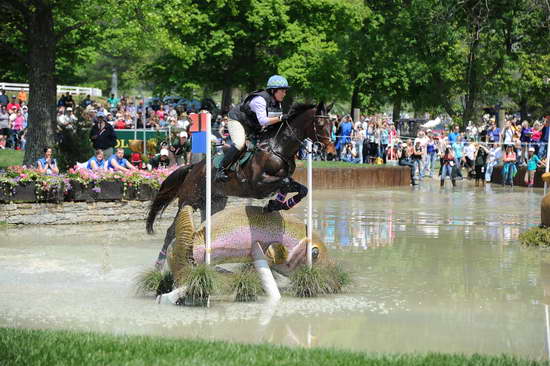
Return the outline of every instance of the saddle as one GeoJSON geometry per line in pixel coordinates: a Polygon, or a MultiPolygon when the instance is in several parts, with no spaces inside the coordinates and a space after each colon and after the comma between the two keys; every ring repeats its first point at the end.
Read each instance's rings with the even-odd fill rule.
{"type": "MultiPolygon", "coordinates": [[[[254,156],[255,152],[259,150],[258,145],[258,140],[247,140],[244,148],[236,162],[230,166],[228,170],[233,171],[237,171],[238,168],[244,165],[254,156]]],[[[225,152],[220,154],[215,155],[212,160],[213,166],[217,169],[221,168],[221,164],[224,158],[225,152]]]]}

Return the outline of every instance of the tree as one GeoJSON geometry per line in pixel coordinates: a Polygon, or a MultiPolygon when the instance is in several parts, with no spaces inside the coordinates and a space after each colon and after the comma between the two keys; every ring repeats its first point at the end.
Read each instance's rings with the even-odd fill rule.
{"type": "Polygon", "coordinates": [[[24,164],[31,165],[42,155],[44,147],[54,145],[54,137],[56,129],[56,66],[60,56],[74,55],[68,59],[78,60],[78,49],[70,48],[70,44],[76,42],[82,47],[83,38],[76,36],[73,32],[86,30],[88,38],[100,27],[94,22],[105,12],[98,1],[84,0],[77,3],[54,0],[24,0],[16,1],[0,0],[0,7],[4,12],[4,24],[1,31],[0,48],[15,57],[17,62],[25,68],[29,85],[29,124],[27,136],[27,148],[25,152],[24,164]]]}

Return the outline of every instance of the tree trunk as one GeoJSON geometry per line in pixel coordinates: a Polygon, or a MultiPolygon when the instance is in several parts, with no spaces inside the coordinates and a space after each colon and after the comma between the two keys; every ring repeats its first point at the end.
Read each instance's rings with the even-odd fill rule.
{"type": "Polygon", "coordinates": [[[230,85],[225,85],[222,92],[222,98],[221,113],[226,115],[229,111],[232,103],[233,90],[230,85]]]}
{"type": "Polygon", "coordinates": [[[400,96],[396,96],[394,100],[392,115],[392,119],[394,123],[395,124],[396,124],[398,120],[399,122],[401,109],[402,100],[400,96]]]}
{"type": "Polygon", "coordinates": [[[469,121],[474,119],[478,87],[477,68],[477,52],[479,45],[479,36],[480,30],[479,25],[476,24],[473,33],[474,38],[469,50],[468,63],[468,68],[466,78],[468,91],[465,97],[465,101],[463,119],[463,126],[468,126],[469,121]]]}
{"type": "Polygon", "coordinates": [[[39,7],[33,12],[29,12],[29,32],[27,36],[29,67],[29,117],[26,138],[26,144],[24,164],[32,167],[38,159],[43,156],[44,148],[53,146],[56,127],[56,83],[54,77],[55,70],[56,38],[53,25],[53,17],[51,7],[39,7]]]}
{"type": "Polygon", "coordinates": [[[118,75],[116,67],[113,67],[112,69],[111,88],[111,94],[112,94],[116,97],[118,97],[118,75]]]}
{"type": "Polygon", "coordinates": [[[351,102],[351,106],[350,115],[353,116],[354,114],[354,109],[359,108],[360,108],[359,95],[359,90],[358,86],[354,82],[352,95],[351,102]]]}
{"type": "Polygon", "coordinates": [[[521,122],[529,120],[528,113],[528,103],[526,98],[524,97],[523,96],[520,102],[520,114],[521,122]]]}

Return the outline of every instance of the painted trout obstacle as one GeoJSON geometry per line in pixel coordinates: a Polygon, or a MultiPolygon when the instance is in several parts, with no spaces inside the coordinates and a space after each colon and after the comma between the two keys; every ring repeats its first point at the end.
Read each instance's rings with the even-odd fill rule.
{"type": "MultiPolygon", "coordinates": [[[[150,289],[157,293],[157,303],[196,306],[209,306],[211,296],[216,293],[228,292],[235,295],[236,301],[248,301],[256,299],[262,291],[270,299],[277,300],[281,297],[278,285],[272,271],[276,272],[280,282],[286,280],[288,289],[295,295],[303,297],[311,297],[323,294],[340,292],[343,287],[349,283],[349,277],[342,268],[328,260],[326,247],[318,235],[313,233],[312,206],[312,167],[311,154],[308,153],[308,186],[309,192],[307,216],[307,226],[300,220],[281,211],[267,212],[264,207],[250,206],[228,208],[210,216],[196,229],[193,223],[193,210],[191,206],[182,207],[175,221],[175,239],[167,252],[168,270],[163,276],[157,271],[152,271],[149,276],[155,276],[159,285],[155,289],[153,281],[146,280],[148,275],[142,276],[140,289],[148,288],[142,284],[147,282],[150,289]],[[229,289],[215,285],[221,275],[209,265],[214,265],[217,270],[228,272],[224,275],[231,277],[229,289]],[[231,262],[232,269],[228,270],[222,266],[231,262]],[[168,278],[171,282],[168,287],[164,281],[168,278]],[[251,272],[251,263],[256,271],[251,272]]],[[[206,191],[210,192],[211,175],[207,173],[206,182],[206,191]]],[[[311,151],[312,143],[307,141],[307,150],[311,151]]],[[[211,203],[207,196],[207,212],[211,203]]]]}

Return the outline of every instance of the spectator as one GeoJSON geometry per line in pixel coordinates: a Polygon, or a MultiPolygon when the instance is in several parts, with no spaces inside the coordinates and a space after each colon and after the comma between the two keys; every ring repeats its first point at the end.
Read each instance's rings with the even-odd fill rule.
{"type": "Polygon", "coordinates": [[[115,113],[119,104],[120,100],[117,98],[116,98],[114,94],[111,94],[111,96],[107,101],[109,108],[112,113],[115,113]]]}
{"type": "Polygon", "coordinates": [[[412,186],[417,184],[415,180],[414,174],[415,166],[413,162],[411,157],[410,150],[407,144],[402,144],[402,146],[399,158],[399,165],[402,166],[408,166],[410,169],[411,182],[412,186]]]}
{"type": "Polygon", "coordinates": [[[336,147],[338,154],[341,155],[341,153],[344,149],[347,143],[351,142],[351,135],[353,128],[353,124],[350,116],[345,116],[341,121],[339,126],[336,147]]]}
{"type": "Polygon", "coordinates": [[[6,149],[6,144],[7,140],[5,135],[0,134],[0,150],[6,149]]]}
{"type": "Polygon", "coordinates": [[[24,128],[25,119],[20,108],[17,112],[11,114],[10,118],[12,133],[12,138],[14,138],[14,143],[15,149],[21,149],[22,147],[20,143],[20,135],[24,128]]]}
{"type": "Polygon", "coordinates": [[[17,100],[18,99],[20,103],[26,103],[27,101],[27,95],[23,88],[21,88],[17,96],[17,100]]]}
{"type": "Polygon", "coordinates": [[[459,135],[460,137],[459,127],[460,126],[456,125],[452,128],[454,129],[448,134],[448,141],[450,145],[454,144],[457,141],[458,137],[459,135]]]}
{"type": "Polygon", "coordinates": [[[390,134],[390,132],[388,126],[386,122],[383,122],[382,129],[381,127],[380,134],[379,156],[383,159],[384,164],[387,160],[387,148],[389,144],[390,134]]]}
{"type": "Polygon", "coordinates": [[[72,95],[69,94],[69,92],[67,92],[67,96],[65,98],[65,107],[68,108],[73,108],[75,107],[75,103],[73,98],[72,95]]]}
{"type": "Polygon", "coordinates": [[[2,105],[0,107],[0,136],[5,136],[5,140],[11,136],[11,132],[10,125],[9,115],[6,109],[6,106],[2,105]]]}
{"type": "Polygon", "coordinates": [[[512,122],[508,120],[505,124],[505,128],[504,128],[500,137],[500,138],[504,145],[509,145],[513,144],[514,140],[514,136],[515,130],[512,125],[512,122]]]}
{"type": "Polygon", "coordinates": [[[342,151],[340,159],[342,161],[356,164],[361,162],[355,149],[354,145],[351,142],[346,144],[346,145],[342,151]]]}
{"type": "Polygon", "coordinates": [[[162,149],[161,149],[160,153],[155,155],[150,161],[149,164],[150,164],[152,169],[165,168],[169,167],[168,166],[172,165],[170,161],[168,149],[164,148],[162,149]]]}
{"type": "Polygon", "coordinates": [[[527,155],[528,155],[527,152],[531,144],[531,138],[533,134],[533,130],[529,125],[528,121],[523,121],[521,125],[520,137],[520,141],[522,145],[521,159],[524,160],[527,155]]]}
{"type": "Polygon", "coordinates": [[[107,170],[107,160],[105,160],[103,150],[99,149],[97,149],[94,156],[87,161],[86,168],[89,170],[95,171],[102,170],[107,170]]]}
{"type": "Polygon", "coordinates": [[[115,154],[108,159],[108,169],[114,171],[121,171],[125,172],[133,170],[137,170],[129,161],[124,158],[124,149],[118,147],[115,154]]]}
{"type": "Polygon", "coordinates": [[[10,111],[10,112],[15,110],[16,111],[20,110],[21,107],[19,103],[17,103],[15,95],[11,97],[11,101],[7,106],[7,110],[10,111]]]}
{"type": "Polygon", "coordinates": [[[186,165],[190,162],[191,148],[191,144],[188,138],[187,132],[183,131],[179,133],[178,138],[173,142],[171,148],[170,146],[171,159],[173,159],[173,163],[182,164],[186,165]]]}
{"type": "Polygon", "coordinates": [[[5,90],[1,89],[3,90],[0,90],[0,106],[4,106],[5,107],[7,106],[9,102],[9,98],[8,97],[5,93],[5,90]]]}
{"type": "Polygon", "coordinates": [[[434,139],[433,135],[429,129],[428,131],[428,141],[426,145],[426,157],[425,161],[426,163],[424,167],[424,174],[428,175],[431,179],[434,175],[435,164],[437,159],[437,150],[436,143],[434,139]]]}
{"type": "Polygon", "coordinates": [[[537,167],[542,166],[543,166],[543,164],[540,158],[535,154],[535,150],[534,147],[529,147],[528,152],[527,169],[526,174],[524,179],[526,184],[531,188],[534,184],[534,180],[537,167]]]}
{"type": "Polygon", "coordinates": [[[40,173],[48,175],[55,175],[60,173],[58,168],[56,159],[52,159],[52,149],[47,146],[44,150],[44,156],[36,162],[37,169],[40,173]]]}
{"type": "Polygon", "coordinates": [[[118,112],[116,121],[114,123],[114,128],[117,129],[125,129],[126,127],[126,123],[124,119],[123,120],[123,116],[120,112],[119,114],[118,112]]]}
{"type": "Polygon", "coordinates": [[[516,154],[514,151],[514,146],[510,144],[506,146],[506,150],[503,159],[504,164],[502,172],[503,178],[503,186],[507,184],[513,187],[513,179],[517,173],[517,169],[515,164],[516,162],[516,154]]]}
{"type": "Polygon", "coordinates": [[[84,109],[93,104],[93,100],[92,102],[90,95],[87,95],[82,101],[80,104],[81,107],[84,108],[84,109]]]}
{"type": "Polygon", "coordinates": [[[462,166],[461,164],[463,159],[463,147],[462,138],[459,133],[456,140],[451,146],[452,147],[455,159],[455,164],[457,171],[458,177],[463,178],[461,170],[462,166]]]}
{"type": "Polygon", "coordinates": [[[475,158],[474,162],[475,180],[475,186],[477,186],[481,183],[482,185],[484,181],[484,173],[485,166],[487,162],[487,158],[489,151],[484,145],[480,143],[475,143],[475,158]]]}
{"type": "Polygon", "coordinates": [[[490,183],[491,181],[492,173],[494,166],[496,166],[500,158],[501,152],[501,150],[498,144],[499,143],[490,143],[489,146],[489,150],[486,162],[487,161],[485,169],[485,179],[486,183],[490,183]]]}
{"type": "Polygon", "coordinates": [[[362,127],[362,122],[358,122],[354,125],[356,126],[353,132],[352,133],[352,140],[354,145],[354,149],[356,152],[360,163],[364,162],[363,161],[363,144],[366,136],[364,131],[362,127]]]}
{"type": "Polygon", "coordinates": [[[464,148],[464,158],[463,156],[464,166],[468,171],[467,176],[468,177],[473,177],[474,173],[475,163],[475,157],[477,149],[477,145],[473,143],[473,139],[469,143],[467,142],[465,147],[464,148]]]}
{"type": "Polygon", "coordinates": [[[541,130],[541,136],[539,140],[539,152],[538,154],[539,158],[543,159],[547,156],[547,151],[548,139],[550,131],[550,116],[546,116],[544,125],[541,130]]]}
{"type": "Polygon", "coordinates": [[[95,123],[90,132],[90,138],[92,141],[94,149],[100,149],[104,151],[105,158],[109,158],[113,153],[113,149],[117,142],[116,134],[113,128],[110,124],[106,122],[104,113],[98,112],[96,117],[97,119],[95,123]]]}
{"type": "Polygon", "coordinates": [[[421,141],[416,140],[414,144],[413,149],[412,159],[414,164],[414,174],[417,179],[422,180],[423,176],[423,168],[422,163],[424,152],[423,145],[422,147],[421,141]]]}
{"type": "Polygon", "coordinates": [[[453,187],[456,186],[456,177],[453,171],[457,168],[455,167],[456,159],[453,152],[453,149],[447,146],[441,154],[441,166],[440,183],[440,187],[444,187],[445,178],[448,176],[451,180],[453,187]]]}

